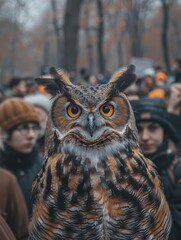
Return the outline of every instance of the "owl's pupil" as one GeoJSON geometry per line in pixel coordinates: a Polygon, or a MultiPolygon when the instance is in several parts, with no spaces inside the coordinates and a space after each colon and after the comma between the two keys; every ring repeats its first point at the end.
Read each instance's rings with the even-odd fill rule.
{"type": "Polygon", "coordinates": [[[72,114],[74,114],[74,115],[78,113],[78,108],[75,106],[73,106],[71,110],[72,114]]]}
{"type": "Polygon", "coordinates": [[[106,106],[103,107],[103,111],[105,114],[109,113],[110,109],[110,107],[106,106]]]}

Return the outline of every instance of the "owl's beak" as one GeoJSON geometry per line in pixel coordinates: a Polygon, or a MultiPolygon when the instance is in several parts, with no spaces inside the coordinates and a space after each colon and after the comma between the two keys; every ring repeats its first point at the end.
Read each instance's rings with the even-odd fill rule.
{"type": "Polygon", "coordinates": [[[91,111],[88,115],[87,120],[88,124],[87,124],[89,132],[91,137],[93,136],[93,134],[95,127],[94,120],[95,122],[95,117],[93,113],[91,111]]]}

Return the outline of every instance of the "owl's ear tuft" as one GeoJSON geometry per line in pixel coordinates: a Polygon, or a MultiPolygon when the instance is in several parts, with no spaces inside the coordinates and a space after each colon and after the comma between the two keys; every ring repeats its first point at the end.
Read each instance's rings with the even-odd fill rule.
{"type": "Polygon", "coordinates": [[[68,86],[72,85],[68,76],[62,69],[56,69],[53,67],[51,67],[49,71],[49,74],[44,75],[37,78],[35,80],[39,85],[43,85],[45,86],[45,90],[53,96],[54,96],[58,93],[63,93],[66,87],[66,86],[70,85],[68,86]]]}
{"type": "Polygon", "coordinates": [[[136,80],[135,67],[134,65],[129,65],[131,66],[121,68],[117,71],[114,73],[109,82],[109,84],[113,85],[116,90],[119,91],[124,92],[127,87],[128,87],[136,80]]]}

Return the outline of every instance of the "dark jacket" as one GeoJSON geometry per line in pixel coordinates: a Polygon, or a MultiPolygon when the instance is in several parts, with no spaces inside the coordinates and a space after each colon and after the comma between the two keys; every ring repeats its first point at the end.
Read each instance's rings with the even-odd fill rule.
{"type": "Polygon", "coordinates": [[[22,154],[15,151],[13,149],[6,145],[4,151],[1,150],[0,153],[1,166],[9,170],[15,175],[17,179],[24,196],[28,209],[30,215],[32,211],[31,199],[31,195],[32,183],[36,175],[40,170],[42,165],[43,157],[44,156],[40,155],[39,151],[37,146],[35,146],[31,153],[27,154],[22,154]]]}
{"type": "Polygon", "coordinates": [[[0,168],[0,238],[1,240],[10,239],[16,239],[14,238],[13,237],[13,233],[17,240],[18,239],[27,239],[28,233],[28,213],[25,201],[22,193],[18,184],[15,176],[8,171],[4,169],[0,168]]]}
{"type": "Polygon", "coordinates": [[[165,196],[168,202],[172,217],[173,222],[170,236],[169,240],[180,240],[181,232],[181,161],[177,160],[175,160],[175,157],[170,151],[166,152],[166,151],[162,153],[164,154],[159,154],[157,157],[156,154],[152,160],[152,161],[156,163],[158,172],[159,172],[165,196]],[[165,164],[160,164],[163,163],[165,164]]]}
{"type": "Polygon", "coordinates": [[[181,70],[177,70],[175,73],[175,83],[181,83],[181,70]]]}
{"type": "Polygon", "coordinates": [[[169,116],[174,126],[180,141],[181,141],[181,115],[177,115],[173,113],[169,113],[169,116]]]}

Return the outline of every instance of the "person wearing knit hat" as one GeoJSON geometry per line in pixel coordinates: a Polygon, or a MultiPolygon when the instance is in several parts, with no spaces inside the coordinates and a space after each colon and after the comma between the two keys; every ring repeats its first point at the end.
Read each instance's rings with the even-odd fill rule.
{"type": "Polygon", "coordinates": [[[142,86],[143,84],[142,88],[146,90],[145,91],[149,92],[150,90],[154,88],[155,84],[155,72],[153,68],[148,68],[144,70],[143,73],[143,79],[142,86]]]}
{"type": "Polygon", "coordinates": [[[159,88],[156,88],[150,91],[147,96],[151,98],[160,98],[164,100],[165,100],[166,96],[166,90],[163,88],[157,87],[159,88]]]}
{"type": "Polygon", "coordinates": [[[10,98],[1,103],[0,106],[0,129],[4,131],[6,131],[14,127],[15,127],[21,123],[30,122],[34,122],[38,124],[39,124],[39,118],[35,110],[31,105],[26,103],[24,100],[17,98],[10,98]]]}
{"type": "Polygon", "coordinates": [[[168,138],[174,142],[174,143],[178,143],[179,139],[179,138],[175,129],[172,123],[166,108],[166,106],[163,100],[159,98],[153,98],[145,97],[138,100],[132,101],[131,102],[131,103],[134,113],[137,125],[138,124],[142,122],[147,122],[152,121],[160,124],[164,131],[164,134],[168,136],[168,138]]]}
{"type": "Polygon", "coordinates": [[[158,71],[155,75],[156,82],[157,81],[166,82],[167,80],[167,74],[166,73],[162,71],[158,71]]]}
{"type": "Polygon", "coordinates": [[[35,94],[28,95],[24,97],[24,99],[27,103],[32,104],[38,113],[40,122],[40,131],[38,139],[38,142],[40,150],[41,153],[44,154],[45,140],[45,132],[48,119],[48,116],[51,104],[51,99],[50,101],[49,97],[39,93],[35,93],[35,94]]]}
{"type": "Polygon", "coordinates": [[[30,200],[32,183],[36,175],[41,168],[43,157],[39,154],[39,150],[37,144],[37,140],[39,132],[39,117],[34,107],[30,104],[26,103],[23,99],[17,98],[10,98],[3,101],[0,105],[0,132],[1,136],[0,153],[0,166],[9,170],[14,173],[17,178],[19,184],[22,191],[28,207],[29,213],[31,213],[31,202],[30,200]]]}
{"type": "Polygon", "coordinates": [[[179,138],[175,129],[172,123],[166,108],[164,101],[158,98],[141,98],[138,100],[134,100],[130,101],[134,114],[138,131],[138,137],[139,143],[144,155],[148,158],[152,160],[155,164],[160,175],[162,183],[164,188],[164,192],[169,204],[171,211],[173,219],[173,224],[170,239],[180,239],[181,229],[181,166],[181,161],[179,161],[176,150],[179,144],[179,138]]]}

